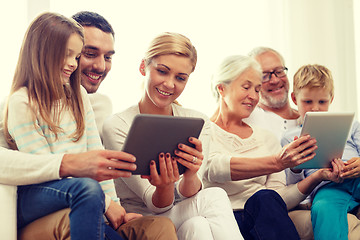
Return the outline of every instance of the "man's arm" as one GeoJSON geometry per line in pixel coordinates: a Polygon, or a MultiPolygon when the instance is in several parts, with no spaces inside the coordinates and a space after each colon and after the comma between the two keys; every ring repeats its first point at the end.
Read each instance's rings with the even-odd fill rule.
{"type": "Polygon", "coordinates": [[[136,168],[135,161],[135,157],[132,155],[124,152],[108,150],[96,150],[88,152],[75,154],[65,154],[61,163],[59,173],[60,177],[66,177],[70,176],[75,177],[88,177],[94,179],[98,181],[102,181],[122,177],[130,177],[131,175],[130,171],[134,171],[136,168]]]}
{"type": "Polygon", "coordinates": [[[70,176],[75,177],[87,177],[92,178],[98,181],[121,177],[127,177],[131,175],[130,171],[135,170],[136,166],[133,162],[135,162],[135,157],[129,154],[122,152],[106,150],[99,150],[75,154],[57,154],[35,155],[7,149],[0,146],[0,183],[10,185],[24,185],[35,184],[70,176]]]}
{"type": "Polygon", "coordinates": [[[36,155],[12,150],[0,147],[0,183],[10,185],[22,185],[35,184],[52,180],[59,179],[59,170],[63,156],[63,154],[58,154],[36,155]]]}

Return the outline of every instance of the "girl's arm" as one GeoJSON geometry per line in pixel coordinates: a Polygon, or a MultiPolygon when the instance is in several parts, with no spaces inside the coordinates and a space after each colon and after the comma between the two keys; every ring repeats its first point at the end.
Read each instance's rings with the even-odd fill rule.
{"type": "Polygon", "coordinates": [[[26,88],[22,88],[10,96],[8,103],[8,130],[11,136],[16,143],[17,147],[19,151],[24,152],[35,154],[40,154],[51,153],[50,144],[47,140],[47,138],[55,138],[48,130],[45,126],[40,126],[41,122],[34,116],[33,111],[34,111],[30,106],[28,100],[28,96],[26,88]]]}

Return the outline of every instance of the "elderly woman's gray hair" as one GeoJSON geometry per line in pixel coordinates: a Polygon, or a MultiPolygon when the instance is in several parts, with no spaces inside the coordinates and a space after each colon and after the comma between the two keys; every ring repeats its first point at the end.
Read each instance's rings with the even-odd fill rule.
{"type": "Polygon", "coordinates": [[[212,88],[214,95],[218,101],[220,96],[216,87],[221,84],[226,85],[230,84],[234,80],[238,77],[245,71],[250,68],[254,69],[256,71],[262,76],[262,70],[260,65],[253,57],[240,55],[234,55],[225,58],[221,63],[212,78],[212,88]]]}

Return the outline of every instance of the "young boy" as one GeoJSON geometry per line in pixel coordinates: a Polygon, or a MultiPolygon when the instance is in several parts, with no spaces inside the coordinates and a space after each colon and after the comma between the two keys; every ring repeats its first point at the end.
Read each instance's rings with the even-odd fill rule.
{"type": "MultiPolygon", "coordinates": [[[[360,163],[360,122],[354,121],[342,158],[344,165],[340,166],[342,170],[340,175],[341,179],[339,183],[324,181],[317,186],[310,196],[310,202],[312,199],[311,218],[315,239],[332,239],[343,240],[348,239],[348,230],[347,213],[355,209],[360,203],[360,163]]],[[[285,145],[293,140],[295,136],[299,136],[301,129],[303,120],[306,112],[313,111],[327,111],[334,97],[334,88],[333,79],[330,70],[323,66],[319,65],[307,65],[300,68],[294,76],[292,99],[297,106],[300,115],[299,126],[286,132],[280,144],[285,145]]],[[[317,171],[317,169],[295,170],[287,169],[287,184],[295,183],[317,171]]]]}

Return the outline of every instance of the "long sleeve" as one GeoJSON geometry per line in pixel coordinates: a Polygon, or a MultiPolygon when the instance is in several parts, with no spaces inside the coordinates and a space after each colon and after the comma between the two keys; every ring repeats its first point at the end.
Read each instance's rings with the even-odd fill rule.
{"type": "MultiPolygon", "coordinates": [[[[37,155],[25,153],[20,152],[7,149],[8,146],[5,140],[3,129],[3,116],[4,115],[0,114],[0,183],[10,185],[20,185],[35,184],[39,183],[53,180],[60,179],[59,173],[61,162],[62,162],[63,154],[55,154],[37,155]]],[[[0,103],[0,112],[3,112],[5,102],[0,103]]]]}
{"type": "Polygon", "coordinates": [[[51,150],[45,134],[43,131],[44,126],[41,126],[38,119],[34,119],[33,115],[33,111],[29,104],[28,100],[28,96],[26,88],[23,88],[11,95],[8,102],[8,127],[9,133],[16,143],[18,149],[22,152],[37,154],[51,153],[51,150]]]}
{"type": "Polygon", "coordinates": [[[60,167],[63,156],[63,154],[53,154],[37,155],[19,152],[0,147],[0,183],[10,185],[24,185],[35,184],[48,181],[60,179],[59,172],[60,167]]]}

